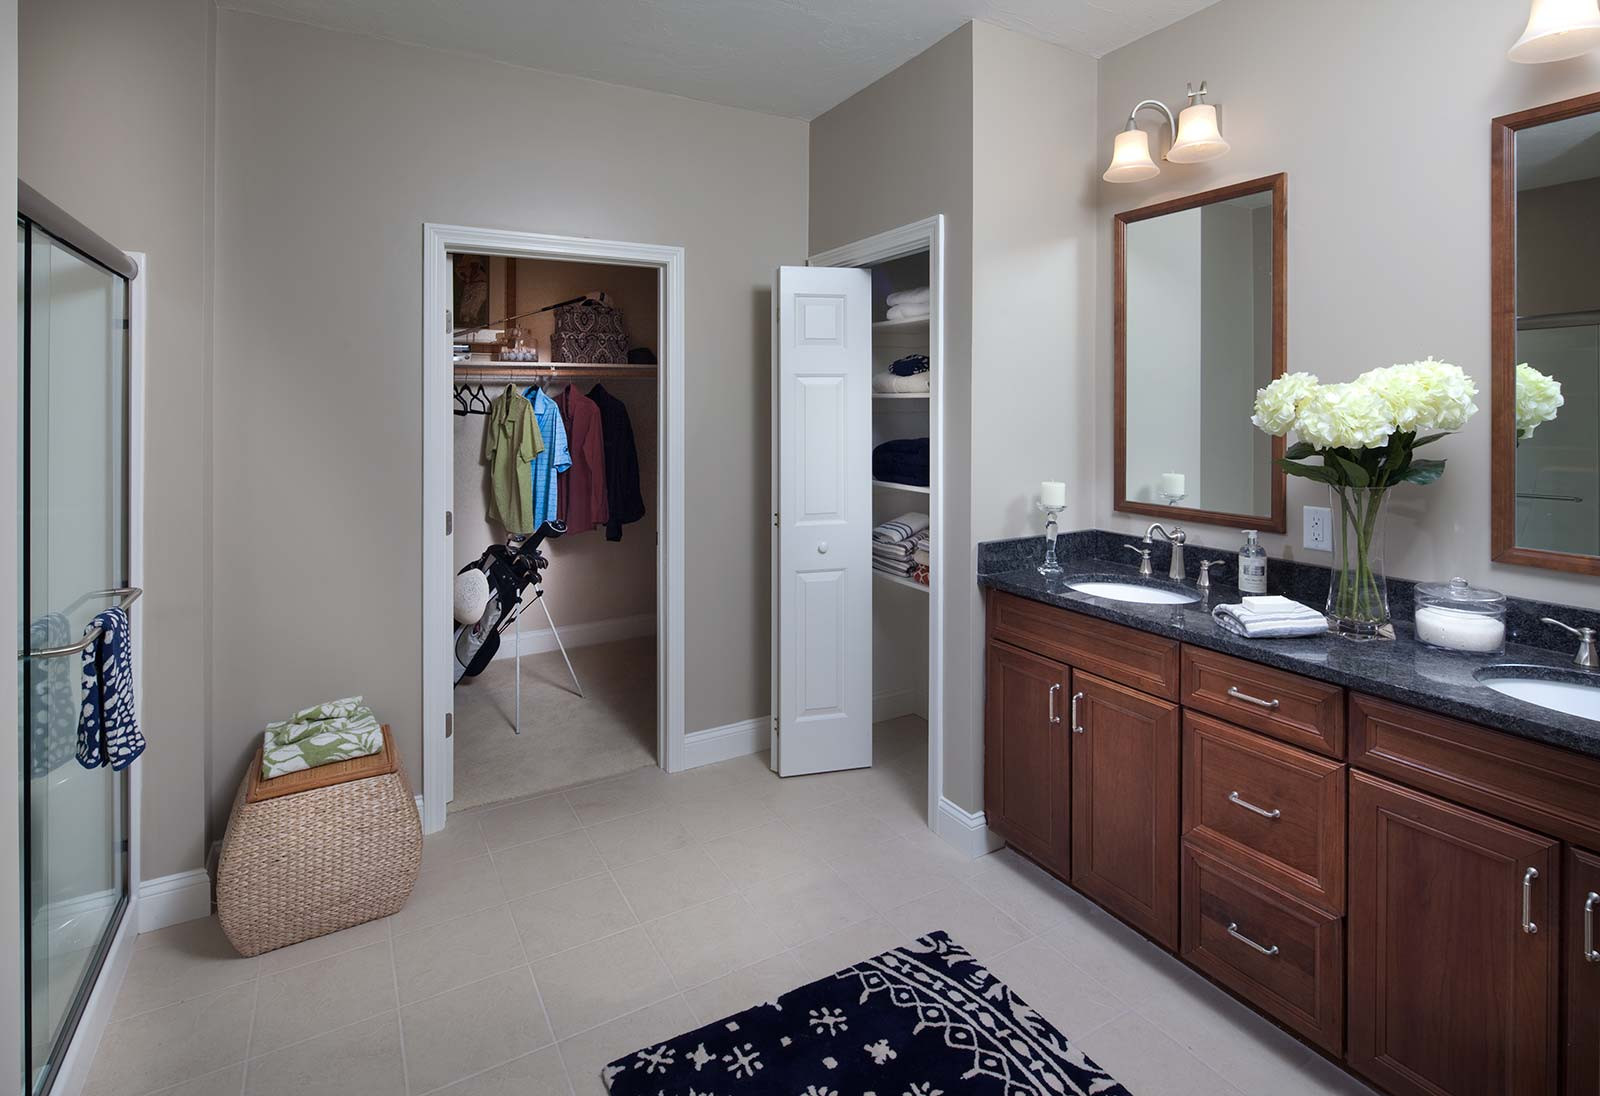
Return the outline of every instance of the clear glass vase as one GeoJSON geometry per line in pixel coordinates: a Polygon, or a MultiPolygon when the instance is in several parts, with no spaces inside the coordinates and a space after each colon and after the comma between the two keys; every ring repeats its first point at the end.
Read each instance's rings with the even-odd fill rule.
{"type": "Polygon", "coordinates": [[[1354,640],[1392,639],[1394,635],[1389,609],[1384,559],[1385,515],[1384,504],[1389,489],[1331,486],[1334,561],[1326,610],[1332,632],[1354,640]]]}

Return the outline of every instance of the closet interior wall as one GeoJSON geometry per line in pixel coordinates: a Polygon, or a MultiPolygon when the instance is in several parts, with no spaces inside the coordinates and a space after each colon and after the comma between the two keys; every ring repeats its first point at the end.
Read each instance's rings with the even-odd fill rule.
{"type": "MultiPolygon", "coordinates": [[[[874,719],[879,721],[914,714],[926,719],[929,711],[929,588],[873,572],[873,673],[874,719]]],[[[894,324],[885,323],[888,294],[930,285],[928,255],[924,252],[873,265],[873,370],[876,374],[908,354],[929,354],[929,321],[894,324]]],[[[921,398],[888,397],[873,393],[873,447],[896,438],[930,438],[934,412],[932,396],[921,398]]],[[[914,489],[873,481],[873,524],[889,520],[909,511],[931,512],[931,489],[937,485],[930,478],[930,487],[914,489]]],[[[936,583],[940,561],[934,557],[931,567],[936,583]]]]}
{"type": "MultiPolygon", "coordinates": [[[[658,388],[654,379],[609,378],[600,383],[626,405],[635,437],[646,513],[642,521],[623,526],[621,542],[606,542],[604,531],[574,531],[541,547],[551,562],[544,584],[545,598],[568,646],[585,643],[586,636],[653,635],[657,574],[658,388]]],[[[658,354],[658,272],[648,268],[493,256],[488,260],[490,319],[539,308],[596,290],[603,290],[622,313],[630,347],[647,347],[658,354]]],[[[475,561],[490,543],[505,542],[505,531],[487,517],[489,478],[481,459],[485,418],[472,415],[455,418],[454,455],[455,569],[475,561]]],[[[542,364],[551,363],[550,341],[553,313],[520,321],[542,364]]],[[[545,626],[542,612],[526,617],[523,627],[533,631],[545,626]]],[[[598,380],[581,377],[571,382],[586,394],[598,380]]],[[[485,386],[491,399],[505,386],[485,386]]],[[[552,396],[567,381],[557,381],[548,390],[552,396]]]]}

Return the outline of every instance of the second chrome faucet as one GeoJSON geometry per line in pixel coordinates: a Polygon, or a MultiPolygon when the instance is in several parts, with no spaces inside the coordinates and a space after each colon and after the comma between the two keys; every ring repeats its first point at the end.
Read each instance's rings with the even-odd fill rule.
{"type": "Polygon", "coordinates": [[[1125,546],[1140,554],[1139,574],[1144,577],[1151,577],[1153,573],[1151,554],[1155,536],[1158,532],[1171,546],[1171,559],[1167,576],[1174,581],[1182,582],[1186,577],[1184,554],[1184,546],[1186,542],[1186,533],[1179,527],[1164,527],[1158,523],[1151,523],[1144,537],[1142,550],[1131,545],[1125,546]]]}

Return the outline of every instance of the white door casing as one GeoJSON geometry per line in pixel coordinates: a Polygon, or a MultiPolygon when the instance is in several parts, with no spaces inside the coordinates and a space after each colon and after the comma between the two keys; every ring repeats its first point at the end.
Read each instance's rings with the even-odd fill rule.
{"type": "Polygon", "coordinates": [[[868,766],[872,763],[871,534],[871,276],[864,269],[785,266],[778,269],[775,382],[777,413],[775,618],[777,622],[777,721],[774,749],[779,775],[787,776],[868,766]]]}

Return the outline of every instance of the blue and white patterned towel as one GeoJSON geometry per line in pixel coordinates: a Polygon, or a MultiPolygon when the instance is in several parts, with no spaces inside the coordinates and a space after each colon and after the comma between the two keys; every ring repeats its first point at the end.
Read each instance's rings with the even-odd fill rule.
{"type": "Polygon", "coordinates": [[[97,626],[103,631],[100,638],[82,653],[83,703],[80,711],[77,760],[87,769],[109,764],[114,770],[124,769],[143,752],[146,742],[139,730],[135,702],[129,617],[122,607],[114,607],[98,614],[90,624],[91,629],[97,626]]]}

